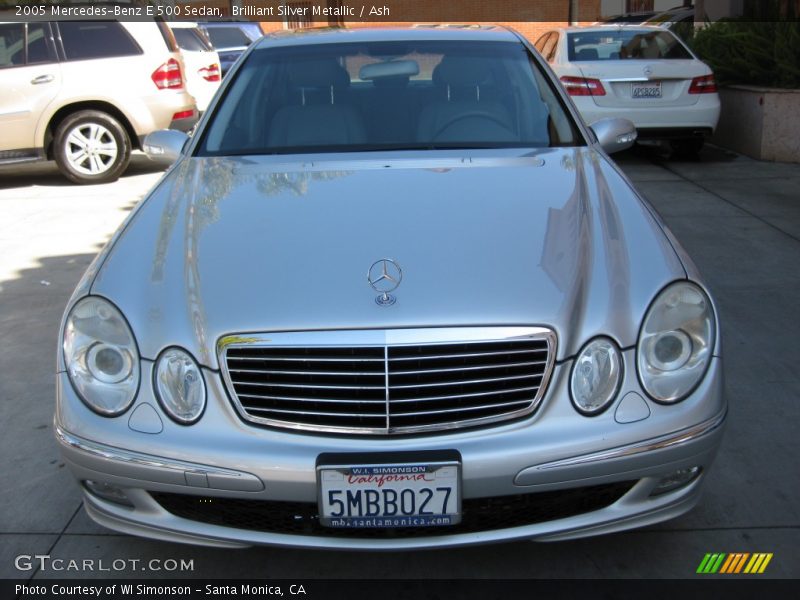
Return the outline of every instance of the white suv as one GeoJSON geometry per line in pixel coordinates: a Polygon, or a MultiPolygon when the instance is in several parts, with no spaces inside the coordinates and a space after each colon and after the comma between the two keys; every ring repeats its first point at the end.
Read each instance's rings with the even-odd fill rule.
{"type": "Polygon", "coordinates": [[[102,183],[116,180],[127,167],[132,149],[141,147],[141,141],[149,132],[169,127],[188,131],[199,117],[194,99],[186,90],[181,56],[173,35],[165,24],[153,22],[123,23],[114,21],[60,22],[0,23],[0,132],[0,164],[37,160],[53,159],[66,177],[76,183],[102,183]]]}

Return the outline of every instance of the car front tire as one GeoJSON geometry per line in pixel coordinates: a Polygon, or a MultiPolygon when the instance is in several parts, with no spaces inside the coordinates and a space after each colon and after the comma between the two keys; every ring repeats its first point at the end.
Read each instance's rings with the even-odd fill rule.
{"type": "Polygon", "coordinates": [[[129,164],[131,153],[131,142],[125,129],[118,120],[106,113],[94,110],[86,110],[76,112],[68,116],[58,125],[54,137],[53,155],[59,169],[66,178],[77,184],[88,184],[107,183],[117,180],[129,164]]]}

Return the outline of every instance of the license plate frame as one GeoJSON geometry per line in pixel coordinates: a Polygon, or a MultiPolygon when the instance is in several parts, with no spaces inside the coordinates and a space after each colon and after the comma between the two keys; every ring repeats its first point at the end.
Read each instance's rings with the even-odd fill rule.
{"type": "Polygon", "coordinates": [[[319,521],[322,526],[339,529],[380,529],[422,527],[438,528],[452,526],[461,522],[461,496],[462,488],[460,460],[421,460],[389,462],[354,461],[343,464],[316,464],[319,521]],[[395,491],[397,504],[395,513],[387,512],[387,503],[391,508],[391,497],[386,491],[395,491]],[[330,491],[341,492],[333,498],[341,502],[338,507],[331,500],[330,491]],[[413,503],[413,510],[408,513],[409,503],[413,503]],[[379,511],[373,515],[376,501],[379,511]],[[403,479],[412,475],[416,480],[403,479]],[[432,493],[421,492],[425,487],[432,493]],[[420,508],[420,500],[427,500],[420,508]],[[366,490],[374,491],[368,496],[366,490]],[[349,489],[353,495],[346,495],[349,489]],[[442,491],[449,488],[451,493],[442,491]],[[358,509],[359,515],[353,514],[358,509]]]}
{"type": "Polygon", "coordinates": [[[660,99],[663,97],[662,88],[662,82],[658,81],[650,81],[646,82],[635,82],[631,84],[631,97],[634,99],[660,99]]]}

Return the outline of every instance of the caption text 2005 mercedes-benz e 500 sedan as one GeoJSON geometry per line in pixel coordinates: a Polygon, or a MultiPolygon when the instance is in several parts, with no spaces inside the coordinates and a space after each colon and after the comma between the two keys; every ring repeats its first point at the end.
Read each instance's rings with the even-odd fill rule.
{"type": "Polygon", "coordinates": [[[66,308],[59,347],[55,430],[65,458],[83,490],[90,517],[114,530],[168,540],[223,546],[258,544],[363,549],[438,547],[516,539],[559,540],[616,531],[676,517],[694,506],[719,444],[726,415],[717,312],[695,266],[607,155],[634,142],[635,129],[620,118],[585,125],[549,68],[522,38],[507,29],[466,30],[434,28],[328,31],[271,35],[254,44],[233,69],[192,137],[173,131],[156,132],[145,141],[149,156],[175,162],[89,268],[66,308]]]}

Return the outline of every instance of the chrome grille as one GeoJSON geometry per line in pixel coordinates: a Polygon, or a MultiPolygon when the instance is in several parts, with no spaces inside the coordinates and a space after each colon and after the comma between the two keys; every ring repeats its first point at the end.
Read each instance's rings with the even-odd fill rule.
{"type": "Polygon", "coordinates": [[[274,426],[317,431],[374,434],[396,434],[449,429],[486,424],[532,413],[543,396],[555,357],[555,336],[548,330],[537,328],[459,328],[445,329],[307,333],[288,333],[242,338],[237,336],[221,340],[220,358],[227,387],[238,411],[246,420],[274,426]],[[324,343],[336,340],[348,345],[324,343]]]}

